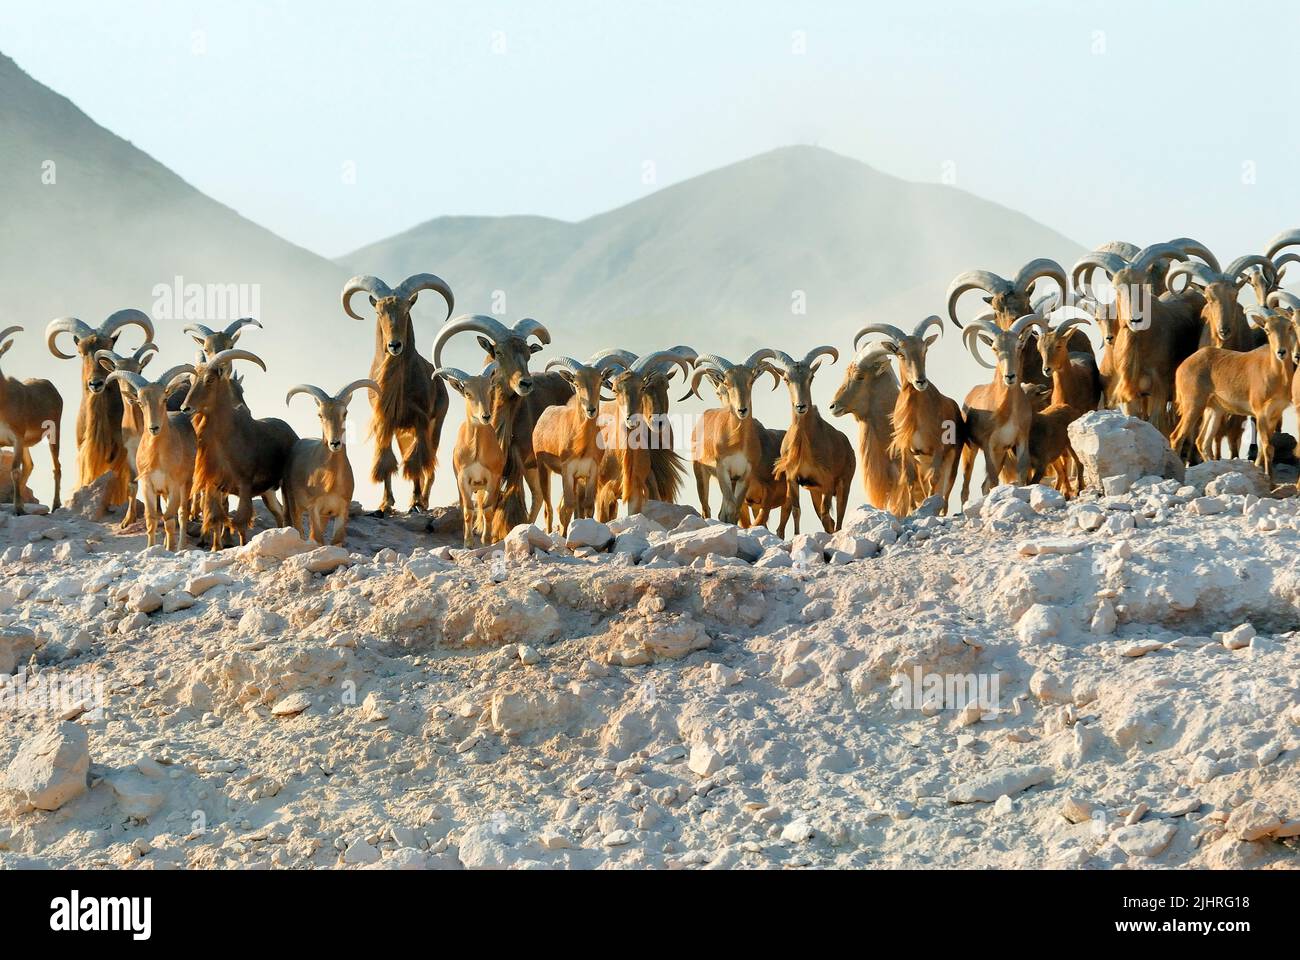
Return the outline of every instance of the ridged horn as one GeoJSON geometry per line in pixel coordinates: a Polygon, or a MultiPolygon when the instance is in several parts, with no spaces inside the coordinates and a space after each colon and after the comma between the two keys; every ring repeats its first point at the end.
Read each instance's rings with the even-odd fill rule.
{"type": "Polygon", "coordinates": [[[106,383],[116,381],[120,384],[124,383],[130,386],[134,393],[149,386],[150,384],[148,380],[139,374],[133,371],[117,370],[112,370],[105,378],[106,383]]]}
{"type": "Polygon", "coordinates": [[[906,338],[906,334],[899,328],[889,324],[877,323],[864,326],[854,335],[853,344],[855,350],[859,349],[859,343],[863,337],[873,334],[883,334],[887,339],[895,344],[906,338]]]}
{"type": "Polygon", "coordinates": [[[980,289],[990,294],[1007,293],[1014,288],[1012,283],[1004,278],[987,270],[971,270],[960,274],[950,282],[947,293],[947,305],[949,317],[958,328],[963,327],[956,315],[956,305],[959,298],[969,290],[980,289]]]}
{"type": "Polygon", "coordinates": [[[249,351],[237,348],[231,348],[217,353],[206,362],[208,366],[231,363],[235,360],[246,360],[255,364],[265,371],[267,370],[265,362],[259,357],[249,351]]]}
{"type": "Polygon", "coordinates": [[[346,314],[355,319],[360,320],[365,319],[351,308],[351,298],[358,292],[365,292],[374,298],[382,298],[392,296],[393,292],[384,281],[377,277],[370,275],[359,275],[353,277],[346,282],[342,292],[342,305],[346,314]]]}
{"type": "Polygon", "coordinates": [[[454,309],[454,297],[450,286],[441,278],[430,273],[419,273],[408,277],[400,283],[394,292],[394,296],[414,302],[420,292],[427,289],[436,291],[447,302],[447,317],[450,317],[454,309]]]}
{"type": "Polygon", "coordinates": [[[378,394],[380,389],[378,383],[372,379],[368,378],[362,378],[348,384],[344,387],[335,395],[334,400],[337,403],[346,403],[352,394],[357,390],[363,388],[367,388],[378,394]]]}
{"type": "Polygon", "coordinates": [[[149,315],[137,309],[128,308],[117,311],[110,315],[100,326],[98,331],[101,336],[112,338],[123,326],[134,325],[140,326],[145,332],[146,341],[153,341],[155,333],[152,321],[149,315]]]}
{"type": "Polygon", "coordinates": [[[462,332],[474,332],[484,334],[495,343],[505,343],[512,335],[512,331],[495,318],[483,315],[463,315],[444,323],[440,328],[433,347],[433,362],[435,367],[441,367],[441,352],[446,342],[453,336],[462,332]]]}
{"type": "Polygon", "coordinates": [[[77,318],[71,317],[63,317],[51,321],[46,327],[47,347],[53,355],[61,359],[74,359],[76,355],[63,353],[56,345],[58,334],[69,333],[76,341],[95,334],[95,329],[77,318]]]}
{"type": "Polygon", "coordinates": [[[232,342],[238,339],[239,334],[243,327],[250,325],[263,328],[262,323],[256,319],[251,317],[244,317],[232,321],[223,331],[226,336],[231,338],[232,342]]]}
{"type": "Polygon", "coordinates": [[[322,404],[329,403],[331,399],[327,393],[319,387],[314,385],[304,383],[300,383],[290,388],[286,395],[285,400],[287,406],[294,395],[307,394],[313,397],[318,403],[322,404]]]}

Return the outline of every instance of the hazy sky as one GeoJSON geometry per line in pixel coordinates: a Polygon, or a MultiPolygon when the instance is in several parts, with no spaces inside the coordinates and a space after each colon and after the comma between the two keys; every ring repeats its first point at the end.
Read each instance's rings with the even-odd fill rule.
{"type": "Polygon", "coordinates": [[[815,142],[909,179],[950,183],[1018,209],[1086,244],[1119,237],[1142,243],[1184,234],[1203,239],[1228,257],[1259,248],[1274,231],[1300,222],[1300,133],[1288,120],[1300,82],[1295,45],[1300,33],[1300,6],[1291,2],[983,0],[979,3],[579,2],[128,2],[5,3],[0,4],[0,52],[212,196],[286,237],[325,255],[337,255],[440,214],[536,213],[574,220],[622,204],[661,186],[782,144],[815,142]]]}

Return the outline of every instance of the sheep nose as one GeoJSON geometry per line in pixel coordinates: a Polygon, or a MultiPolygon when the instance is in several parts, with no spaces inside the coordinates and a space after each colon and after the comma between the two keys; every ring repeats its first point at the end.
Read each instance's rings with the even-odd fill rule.
{"type": "Polygon", "coordinates": [[[1016,376],[1013,374],[1009,374],[1004,376],[1004,380],[1007,385],[1013,385],[1016,381],[1016,376]]]}
{"type": "Polygon", "coordinates": [[[587,406],[585,411],[588,418],[594,418],[597,414],[597,408],[593,406],[587,406]]]}
{"type": "Polygon", "coordinates": [[[180,411],[185,414],[190,414],[193,412],[193,408],[187,404],[182,404],[180,411]]]}
{"type": "Polygon", "coordinates": [[[807,405],[800,403],[801,404],[796,404],[795,409],[798,414],[804,414],[807,410],[807,405]]]}
{"type": "Polygon", "coordinates": [[[525,394],[532,390],[533,382],[530,378],[524,378],[519,381],[518,387],[521,394],[525,394]]]}
{"type": "Polygon", "coordinates": [[[160,426],[157,425],[149,427],[149,431],[151,435],[158,435],[160,431],[160,426]]]}
{"type": "Polygon", "coordinates": [[[923,390],[927,389],[928,385],[928,380],[924,379],[920,379],[915,381],[914,386],[919,390],[923,390]]]}
{"type": "Polygon", "coordinates": [[[400,354],[403,348],[402,342],[394,340],[387,343],[387,347],[388,351],[391,355],[396,356],[400,354]]]}
{"type": "Polygon", "coordinates": [[[339,450],[342,446],[341,442],[337,440],[329,441],[329,448],[331,451],[335,451],[339,450]]]}
{"type": "Polygon", "coordinates": [[[742,418],[747,417],[749,410],[747,407],[742,407],[737,410],[737,414],[742,418]]]}

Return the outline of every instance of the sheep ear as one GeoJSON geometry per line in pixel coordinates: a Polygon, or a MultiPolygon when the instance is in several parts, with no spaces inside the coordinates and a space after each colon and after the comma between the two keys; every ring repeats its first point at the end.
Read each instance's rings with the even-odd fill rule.
{"type": "Polygon", "coordinates": [[[478,336],[476,339],[484,351],[491,357],[495,358],[494,346],[492,342],[489,338],[482,336],[478,336]]]}
{"type": "Polygon", "coordinates": [[[145,366],[147,366],[152,359],[154,355],[153,353],[149,353],[141,360],[140,365],[140,369],[143,370],[145,366]]]}
{"type": "Polygon", "coordinates": [[[1,345],[0,346],[0,356],[2,356],[9,351],[15,341],[10,340],[1,345]]]}
{"type": "Polygon", "coordinates": [[[539,352],[543,349],[543,345],[539,343],[531,343],[530,346],[530,353],[534,354],[539,352]]]}
{"type": "MultiPolygon", "coordinates": [[[[926,338],[924,342],[927,348],[931,347],[935,343],[939,340],[939,334],[932,334],[926,338]]],[[[987,341],[987,337],[985,342],[990,342],[992,341],[987,341]]]]}

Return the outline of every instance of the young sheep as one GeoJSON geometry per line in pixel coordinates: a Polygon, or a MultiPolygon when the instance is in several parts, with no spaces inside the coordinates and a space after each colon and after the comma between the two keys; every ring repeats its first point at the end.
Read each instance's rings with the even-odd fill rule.
{"type": "Polygon", "coordinates": [[[160,512],[163,520],[166,547],[170,550],[185,549],[197,445],[195,433],[189,416],[166,408],[168,390],[176,380],[194,374],[193,365],[183,363],[168,370],[152,383],[137,372],[119,369],[108,373],[106,381],[118,383],[126,403],[139,414],[141,433],[135,453],[136,474],[144,507],[148,546],[156,545],[160,512]],[[159,498],[165,498],[165,505],[159,510],[159,498]]]}
{"type": "Polygon", "coordinates": [[[575,391],[564,406],[550,406],[544,409],[533,427],[532,444],[537,463],[540,494],[544,505],[548,532],[555,532],[555,515],[550,492],[550,475],[556,473],[561,478],[562,496],[559,514],[559,532],[566,532],[571,519],[594,517],[597,484],[604,451],[599,441],[601,426],[599,417],[602,387],[606,384],[611,371],[626,366],[620,359],[609,357],[586,364],[569,357],[560,357],[547,362],[545,371],[555,370],[575,391]]]}
{"type": "MultiPolygon", "coordinates": [[[[1290,400],[1289,389],[1294,373],[1292,362],[1292,334],[1289,316],[1273,308],[1249,307],[1246,316],[1265,331],[1269,342],[1247,353],[1212,347],[1200,348],[1177,369],[1175,388],[1176,405],[1180,418],[1170,440],[1174,450],[1189,459],[1194,444],[1204,444],[1206,438],[1199,428],[1207,409],[1222,415],[1255,416],[1259,438],[1256,465],[1267,475],[1272,476],[1273,460],[1272,437],[1290,400]]],[[[1201,445],[1198,451],[1207,460],[1213,451],[1201,445]]]]}
{"type": "MultiPolygon", "coordinates": [[[[10,468],[14,514],[24,514],[23,492],[32,467],[29,448],[44,439],[49,443],[53,463],[54,491],[52,510],[60,508],[61,472],[59,449],[63,401],[56,388],[46,379],[19,380],[0,374],[0,443],[14,447],[10,468]]],[[[13,346],[12,336],[24,329],[20,326],[12,326],[0,331],[0,357],[13,346]]]]}
{"type": "Polygon", "coordinates": [[[464,547],[471,547],[476,532],[482,544],[487,546],[501,500],[502,479],[507,455],[493,426],[494,394],[502,385],[497,363],[493,361],[478,375],[471,375],[457,368],[439,366],[433,375],[442,379],[466,400],[466,418],[459,428],[452,460],[462,509],[464,547]]]}
{"type": "Polygon", "coordinates": [[[309,384],[297,384],[286,395],[286,406],[296,394],[307,394],[316,401],[323,439],[299,439],[290,450],[283,488],[287,525],[299,530],[303,513],[307,512],[309,538],[324,545],[326,527],[333,520],[333,534],[330,541],[333,545],[344,545],[354,487],[354,477],[345,446],[347,407],[354,390],[365,388],[377,393],[380,387],[373,379],[361,379],[348,384],[333,398],[320,388],[309,384]]]}

